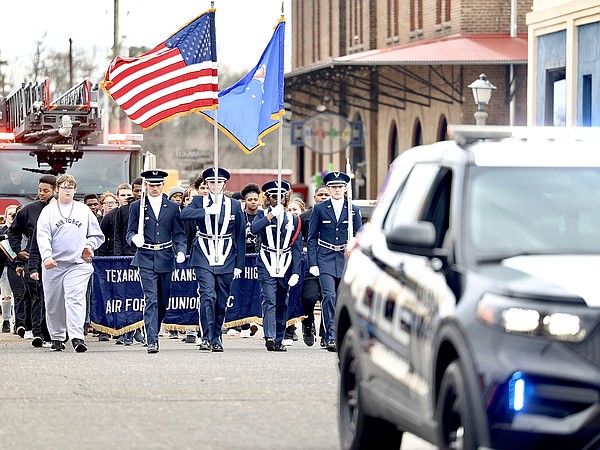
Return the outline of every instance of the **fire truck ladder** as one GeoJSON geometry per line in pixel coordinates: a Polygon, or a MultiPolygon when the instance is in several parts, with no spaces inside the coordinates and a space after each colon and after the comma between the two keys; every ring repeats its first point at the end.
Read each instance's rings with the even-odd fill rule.
{"type": "Polygon", "coordinates": [[[58,174],[63,172],[83,156],[82,145],[95,144],[99,142],[101,121],[98,111],[98,86],[91,87],[90,79],[86,79],[59,97],[54,102],[50,101],[48,77],[43,82],[26,84],[6,98],[7,128],[15,135],[14,142],[33,145],[30,155],[36,156],[39,168],[43,164],[49,165],[51,169],[25,169],[33,172],[58,174]]]}

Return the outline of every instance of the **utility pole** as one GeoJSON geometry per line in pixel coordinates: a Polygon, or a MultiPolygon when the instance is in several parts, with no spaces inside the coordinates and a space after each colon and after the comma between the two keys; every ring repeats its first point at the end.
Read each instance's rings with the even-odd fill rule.
{"type": "Polygon", "coordinates": [[[71,88],[74,84],[73,69],[73,55],[72,46],[73,42],[72,38],[69,38],[69,52],[68,56],[69,70],[69,85],[71,88]]]}

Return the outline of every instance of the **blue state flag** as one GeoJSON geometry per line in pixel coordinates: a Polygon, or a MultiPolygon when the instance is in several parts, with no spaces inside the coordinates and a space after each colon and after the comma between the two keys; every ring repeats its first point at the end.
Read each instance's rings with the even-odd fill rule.
{"type": "Polygon", "coordinates": [[[284,51],[285,21],[281,19],[274,31],[273,36],[262,55],[257,65],[245,76],[236,83],[218,94],[218,110],[214,111],[203,111],[199,112],[205,119],[214,125],[215,111],[217,116],[218,127],[246,153],[250,154],[258,148],[264,145],[261,139],[279,126],[279,119],[284,113],[283,99],[284,95],[284,51]]]}

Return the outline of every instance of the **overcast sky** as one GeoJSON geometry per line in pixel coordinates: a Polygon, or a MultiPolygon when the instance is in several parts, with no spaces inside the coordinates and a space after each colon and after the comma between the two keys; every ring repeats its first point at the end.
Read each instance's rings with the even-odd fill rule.
{"type": "MultiPolygon", "coordinates": [[[[57,1],[39,0],[2,2],[2,25],[0,29],[0,60],[7,61],[8,65],[2,67],[3,74],[16,82],[33,80],[23,80],[23,65],[29,65],[35,50],[35,41],[41,40],[46,32],[44,41],[47,48],[68,51],[68,41],[71,37],[75,48],[91,48],[95,46],[105,60],[97,62],[104,71],[112,53],[113,35],[113,0],[61,0],[57,1]]],[[[281,13],[282,0],[215,0],[216,16],[216,33],[218,61],[235,69],[249,70],[256,64],[271,37],[281,13]]],[[[185,24],[210,8],[210,0],[120,0],[120,33],[124,46],[140,46],[153,47],[163,41],[185,24]]],[[[283,0],[286,23],[286,71],[291,69],[291,0],[283,0]]]]}

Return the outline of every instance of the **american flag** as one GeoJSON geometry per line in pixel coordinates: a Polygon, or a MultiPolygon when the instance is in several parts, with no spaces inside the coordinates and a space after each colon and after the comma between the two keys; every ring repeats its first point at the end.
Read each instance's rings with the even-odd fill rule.
{"type": "Polygon", "coordinates": [[[206,109],[216,109],[218,102],[218,76],[215,33],[215,10],[211,9],[192,21],[152,50],[134,58],[116,57],[110,64],[105,76],[102,86],[121,107],[132,121],[145,129],[149,129],[162,122],[179,116],[206,109]]]}

